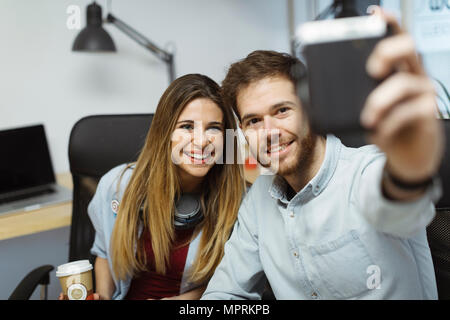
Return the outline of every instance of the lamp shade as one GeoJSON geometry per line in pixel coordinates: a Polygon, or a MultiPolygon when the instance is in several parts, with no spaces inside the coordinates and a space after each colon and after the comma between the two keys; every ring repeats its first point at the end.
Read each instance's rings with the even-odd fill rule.
{"type": "Polygon", "coordinates": [[[94,2],[87,7],[87,23],[86,27],[82,30],[80,32],[75,39],[72,49],[74,51],[86,51],[91,52],[106,51],[115,52],[116,48],[114,43],[111,37],[102,27],[102,11],[101,7],[94,2]]]}

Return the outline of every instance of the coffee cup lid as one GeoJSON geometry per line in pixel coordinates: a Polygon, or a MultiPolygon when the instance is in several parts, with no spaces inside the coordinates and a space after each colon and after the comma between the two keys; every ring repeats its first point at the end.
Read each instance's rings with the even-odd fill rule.
{"type": "Polygon", "coordinates": [[[78,260],[80,261],[76,261],[64,264],[57,267],[56,274],[57,277],[63,277],[71,275],[85,272],[93,269],[92,264],[88,261],[90,260],[78,260]]]}

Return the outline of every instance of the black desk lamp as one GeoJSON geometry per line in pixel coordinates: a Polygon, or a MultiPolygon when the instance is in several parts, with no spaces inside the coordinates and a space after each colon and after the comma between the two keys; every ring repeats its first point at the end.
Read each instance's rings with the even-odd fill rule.
{"type": "MultiPolygon", "coordinates": [[[[87,6],[87,25],[77,36],[73,44],[72,51],[96,52],[115,52],[116,48],[111,37],[102,27],[103,20],[102,17],[102,8],[94,2],[87,6]]],[[[169,79],[170,83],[174,80],[175,76],[174,65],[174,55],[158,47],[144,36],[125,23],[109,13],[106,21],[114,25],[132,39],[153,53],[168,65],[169,79]]]]}
{"type": "Polygon", "coordinates": [[[325,19],[329,17],[334,18],[340,18],[353,17],[357,16],[364,15],[366,10],[369,5],[380,5],[380,0],[334,0],[332,4],[330,5],[321,13],[318,16],[315,20],[321,20],[325,19]]]}

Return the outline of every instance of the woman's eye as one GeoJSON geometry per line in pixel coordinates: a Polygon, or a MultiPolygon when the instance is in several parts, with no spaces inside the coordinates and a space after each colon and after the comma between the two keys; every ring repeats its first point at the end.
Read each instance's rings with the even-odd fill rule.
{"type": "Polygon", "coordinates": [[[213,126],[215,127],[209,127],[208,130],[218,131],[222,131],[222,128],[218,126],[213,126]]]}
{"type": "Polygon", "coordinates": [[[281,108],[277,111],[280,113],[284,113],[288,111],[288,108],[284,107],[281,108]]]}
{"type": "Polygon", "coordinates": [[[193,126],[189,124],[185,124],[180,126],[181,129],[192,130],[193,128],[193,126]]]}

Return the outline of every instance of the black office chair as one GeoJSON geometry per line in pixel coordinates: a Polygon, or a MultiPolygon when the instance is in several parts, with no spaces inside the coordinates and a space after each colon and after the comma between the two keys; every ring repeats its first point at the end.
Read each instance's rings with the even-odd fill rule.
{"type": "Polygon", "coordinates": [[[438,290],[438,295],[440,300],[450,300],[450,120],[445,118],[444,125],[446,136],[446,148],[443,161],[439,172],[441,179],[443,191],[442,197],[436,205],[436,215],[434,219],[427,228],[427,234],[433,260],[438,290]]]}
{"type": "MultiPolygon", "coordinates": [[[[154,114],[127,114],[125,115],[98,115],[85,117],[78,121],[72,129],[69,142],[69,157],[70,169],[73,180],[73,200],[72,219],[70,232],[69,255],[69,262],[88,258],[93,264],[95,257],[89,253],[95,237],[95,231],[87,214],[87,207],[95,192],[99,180],[104,174],[117,165],[135,161],[138,156],[143,145],[154,114]]],[[[41,290],[41,299],[46,297],[46,287],[49,283],[49,273],[55,268],[49,264],[31,271],[21,282],[10,296],[9,300],[28,300],[38,285],[42,285],[41,290]]]]}

